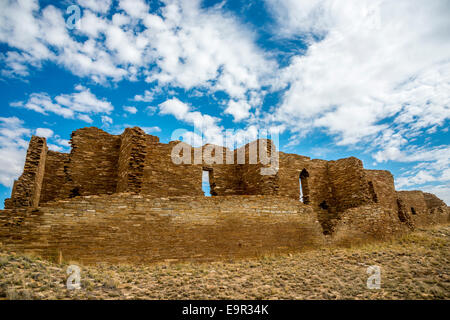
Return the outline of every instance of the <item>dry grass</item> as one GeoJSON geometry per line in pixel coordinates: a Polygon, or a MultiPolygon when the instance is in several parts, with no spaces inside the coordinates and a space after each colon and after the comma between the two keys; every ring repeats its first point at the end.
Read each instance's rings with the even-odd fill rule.
{"type": "Polygon", "coordinates": [[[15,299],[450,299],[450,266],[449,262],[450,226],[439,226],[432,228],[419,230],[394,241],[382,243],[375,243],[349,248],[332,248],[280,256],[272,255],[257,259],[229,262],[163,264],[139,266],[133,265],[113,265],[81,266],[81,290],[71,291],[66,289],[66,271],[68,263],[56,264],[33,257],[0,251],[0,298],[15,299]],[[381,290],[368,290],[366,284],[367,279],[366,268],[372,265],[381,266],[381,290]]]}

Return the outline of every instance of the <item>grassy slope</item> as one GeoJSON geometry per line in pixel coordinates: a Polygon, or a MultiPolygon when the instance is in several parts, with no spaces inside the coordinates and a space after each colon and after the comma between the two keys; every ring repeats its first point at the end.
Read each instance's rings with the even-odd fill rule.
{"type": "Polygon", "coordinates": [[[400,239],[387,243],[379,243],[350,248],[332,248],[282,256],[268,256],[250,260],[207,263],[160,264],[145,266],[117,266],[113,265],[81,266],[82,289],[70,292],[65,287],[67,263],[56,264],[31,257],[0,251],[0,297],[12,299],[450,299],[450,226],[440,226],[431,228],[419,230],[400,239]],[[381,290],[369,290],[366,286],[367,275],[366,270],[369,265],[377,265],[381,267],[381,290]]]}

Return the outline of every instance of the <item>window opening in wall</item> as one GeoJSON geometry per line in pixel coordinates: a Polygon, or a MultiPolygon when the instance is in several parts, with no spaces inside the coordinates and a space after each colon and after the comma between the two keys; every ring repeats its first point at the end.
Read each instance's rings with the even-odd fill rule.
{"type": "Polygon", "coordinates": [[[205,196],[210,197],[211,195],[210,175],[211,171],[209,170],[205,170],[204,168],[202,175],[202,189],[204,193],[205,196]]]}
{"type": "Polygon", "coordinates": [[[378,203],[378,200],[377,195],[374,189],[373,182],[371,181],[368,182],[369,187],[369,191],[371,195],[372,199],[374,203],[378,203]]]}
{"type": "Polygon", "coordinates": [[[413,207],[411,207],[411,212],[414,216],[415,215],[417,214],[415,208],[413,207]]]}
{"type": "Polygon", "coordinates": [[[320,203],[319,206],[320,208],[325,210],[329,209],[329,207],[326,201],[324,201],[320,203]]]}
{"type": "Polygon", "coordinates": [[[308,204],[310,203],[309,194],[309,187],[308,183],[309,175],[308,171],[305,169],[303,169],[300,174],[299,183],[300,181],[300,202],[301,200],[304,204],[308,204]]]}
{"type": "Polygon", "coordinates": [[[76,187],[75,188],[71,190],[69,197],[72,198],[74,198],[82,195],[80,193],[79,190],[79,189],[80,188],[76,187]]]}

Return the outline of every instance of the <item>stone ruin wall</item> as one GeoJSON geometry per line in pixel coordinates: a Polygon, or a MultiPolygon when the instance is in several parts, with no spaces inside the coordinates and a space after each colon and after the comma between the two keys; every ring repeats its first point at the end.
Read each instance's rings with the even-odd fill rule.
{"type": "Polygon", "coordinates": [[[254,256],[264,254],[293,252],[323,245],[324,240],[320,225],[317,221],[311,208],[296,201],[280,197],[254,196],[245,196],[238,198],[233,196],[217,197],[182,197],[156,198],[143,195],[121,194],[81,197],[51,203],[37,209],[21,209],[7,211],[0,215],[0,241],[6,249],[37,254],[46,258],[57,259],[60,252],[66,261],[75,260],[87,265],[107,261],[114,263],[138,263],[187,260],[204,261],[254,256]]]}
{"type": "Polygon", "coordinates": [[[265,167],[258,156],[256,163],[249,163],[249,150],[258,150],[259,141],[252,142],[237,150],[233,150],[211,145],[195,148],[191,156],[191,164],[173,164],[170,151],[180,142],[160,143],[158,137],[146,134],[139,128],[127,128],[122,135],[113,136],[97,128],[82,128],[72,134],[70,155],[47,150],[45,138],[33,137],[30,142],[23,174],[14,184],[11,198],[5,201],[6,210],[0,213],[0,244],[29,250],[36,249],[36,244],[43,240],[42,250],[48,255],[55,250],[73,251],[87,259],[92,250],[82,253],[88,246],[100,247],[98,254],[105,258],[114,250],[133,260],[131,252],[141,246],[146,247],[156,260],[174,259],[183,253],[208,259],[220,257],[220,253],[206,253],[212,246],[236,256],[254,255],[258,252],[283,251],[280,247],[292,249],[297,248],[292,242],[323,244],[324,236],[332,236],[332,242],[344,244],[371,239],[383,239],[423,225],[448,222],[449,212],[445,203],[434,195],[417,191],[395,191],[393,175],[389,171],[364,169],[361,160],[353,157],[332,161],[313,159],[304,156],[279,152],[279,168],[276,175],[262,176],[259,171],[265,167]],[[199,152],[209,155],[212,160],[217,153],[233,159],[235,164],[194,161],[199,152]],[[202,170],[209,171],[212,198],[204,197],[202,189],[202,170]],[[294,229],[305,222],[316,236],[303,235],[294,229]],[[142,226],[151,237],[144,241],[142,233],[132,235],[139,227],[131,227],[131,223],[142,226]],[[118,241],[108,233],[121,229],[120,221],[129,227],[116,234],[118,241]],[[290,235],[289,245],[284,244],[282,234],[290,235]],[[245,164],[237,164],[237,158],[245,155],[245,164]],[[190,236],[191,232],[202,234],[203,239],[190,236]],[[157,254],[147,246],[158,246],[157,254]],[[236,239],[240,239],[241,246],[235,247],[236,239]],[[111,249],[104,242],[112,240],[111,249]],[[201,241],[189,248],[186,244],[201,241]],[[260,214],[269,214],[264,221],[260,214]],[[226,246],[221,238],[230,240],[226,246]],[[189,224],[204,226],[199,229],[189,224]],[[300,188],[304,196],[300,200],[300,188]],[[32,230],[45,230],[40,233],[32,230]]]}
{"type": "Polygon", "coordinates": [[[385,208],[390,208],[394,210],[398,210],[397,200],[397,196],[394,184],[394,178],[392,174],[388,171],[384,170],[365,170],[366,179],[367,181],[369,194],[373,203],[376,203],[381,206],[385,208]]]}
{"type": "Polygon", "coordinates": [[[38,207],[42,191],[42,186],[45,170],[45,165],[48,149],[46,143],[46,139],[34,136],[33,136],[30,141],[24,168],[23,173],[18,180],[14,182],[11,198],[5,200],[5,208],[26,207],[38,207]]]}

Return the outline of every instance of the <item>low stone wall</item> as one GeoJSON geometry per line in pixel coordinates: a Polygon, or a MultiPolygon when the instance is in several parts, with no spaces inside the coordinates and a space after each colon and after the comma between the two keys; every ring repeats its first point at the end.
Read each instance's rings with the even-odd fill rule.
{"type": "Polygon", "coordinates": [[[405,222],[400,221],[396,210],[385,208],[379,205],[366,205],[359,207],[348,209],[342,213],[340,218],[336,226],[332,239],[334,244],[348,246],[373,241],[390,239],[410,231],[410,226],[405,222]]]}
{"type": "Polygon", "coordinates": [[[140,195],[116,194],[109,196],[90,196],[55,202],[37,209],[6,210],[0,213],[0,241],[3,247],[11,250],[38,254],[46,258],[57,259],[60,254],[67,261],[72,260],[87,264],[100,262],[123,263],[143,263],[173,260],[189,260],[204,261],[256,256],[263,254],[291,252],[324,245],[324,238],[321,228],[312,209],[298,201],[282,197],[266,196],[190,197],[152,198],[140,195]]]}
{"type": "Polygon", "coordinates": [[[445,203],[434,195],[420,191],[399,191],[397,192],[399,207],[399,212],[401,212],[410,219],[415,227],[426,226],[441,223],[445,223],[449,221],[448,208],[445,203]]]}

